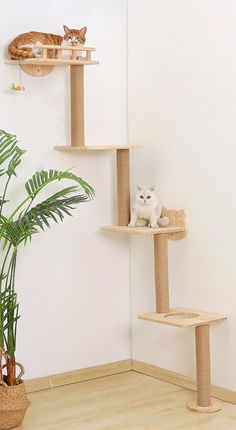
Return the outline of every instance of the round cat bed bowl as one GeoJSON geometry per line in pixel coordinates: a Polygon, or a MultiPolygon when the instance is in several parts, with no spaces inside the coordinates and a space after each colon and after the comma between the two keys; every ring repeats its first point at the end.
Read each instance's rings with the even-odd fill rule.
{"type": "Polygon", "coordinates": [[[180,320],[187,320],[197,318],[199,317],[199,315],[198,313],[190,312],[176,312],[174,313],[169,313],[164,316],[165,319],[180,320]]]}

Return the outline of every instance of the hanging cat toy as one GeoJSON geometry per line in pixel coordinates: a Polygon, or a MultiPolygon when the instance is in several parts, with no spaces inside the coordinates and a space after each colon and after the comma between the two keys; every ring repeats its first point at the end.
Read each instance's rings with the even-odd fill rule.
{"type": "Polygon", "coordinates": [[[25,89],[25,87],[21,85],[17,85],[13,83],[12,84],[10,88],[13,92],[15,92],[24,91],[25,89]]]}
{"type": "Polygon", "coordinates": [[[21,77],[21,68],[19,68],[19,76],[20,84],[17,85],[14,83],[11,84],[10,90],[15,93],[21,92],[25,90],[25,87],[23,86],[21,80],[22,82],[21,77]]]}

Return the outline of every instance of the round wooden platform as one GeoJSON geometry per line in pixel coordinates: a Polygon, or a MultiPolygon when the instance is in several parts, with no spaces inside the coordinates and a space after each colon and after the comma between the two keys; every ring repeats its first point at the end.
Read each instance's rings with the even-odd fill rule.
{"type": "Polygon", "coordinates": [[[192,401],[187,404],[187,408],[192,411],[194,412],[205,413],[211,413],[219,411],[222,407],[220,402],[213,400],[212,399],[212,403],[210,406],[204,407],[198,405],[196,401],[192,401]]]}

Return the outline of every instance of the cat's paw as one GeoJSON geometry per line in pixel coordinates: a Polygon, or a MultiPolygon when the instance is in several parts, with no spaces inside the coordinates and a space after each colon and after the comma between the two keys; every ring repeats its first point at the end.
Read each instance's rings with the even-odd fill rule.
{"type": "Polygon", "coordinates": [[[135,227],[137,225],[133,222],[130,222],[128,225],[128,227],[135,227]]]}
{"type": "Polygon", "coordinates": [[[150,223],[149,227],[150,226],[152,228],[158,228],[158,227],[157,223],[150,223]]]}

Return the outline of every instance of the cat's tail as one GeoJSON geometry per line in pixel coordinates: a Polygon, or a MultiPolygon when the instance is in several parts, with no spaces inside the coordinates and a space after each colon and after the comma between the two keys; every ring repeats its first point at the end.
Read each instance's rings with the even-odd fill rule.
{"type": "Polygon", "coordinates": [[[8,51],[12,59],[21,59],[34,58],[36,57],[31,48],[27,47],[23,48],[18,48],[15,40],[14,39],[8,47],[8,51]]]}

